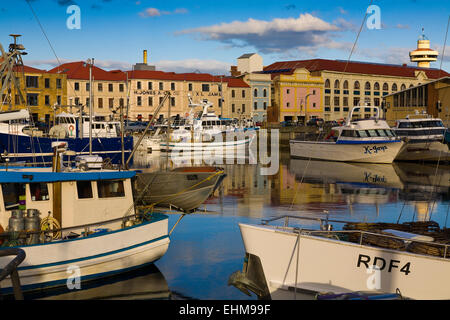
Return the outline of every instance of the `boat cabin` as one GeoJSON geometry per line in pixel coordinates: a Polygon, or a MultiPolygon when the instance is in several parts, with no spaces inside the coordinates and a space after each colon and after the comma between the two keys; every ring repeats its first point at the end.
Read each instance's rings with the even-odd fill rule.
{"type": "Polygon", "coordinates": [[[130,209],[134,210],[131,178],[135,175],[135,171],[85,171],[51,172],[51,168],[36,168],[11,167],[0,169],[0,225],[6,230],[13,210],[20,210],[35,209],[39,210],[41,220],[49,215],[57,220],[62,228],[93,223],[122,217],[128,213],[133,214],[130,209]]]}
{"type": "Polygon", "coordinates": [[[401,119],[397,121],[395,127],[393,128],[398,136],[408,138],[408,142],[420,142],[443,141],[446,129],[441,119],[431,117],[426,115],[420,114],[422,115],[408,115],[405,119],[401,119]]]}

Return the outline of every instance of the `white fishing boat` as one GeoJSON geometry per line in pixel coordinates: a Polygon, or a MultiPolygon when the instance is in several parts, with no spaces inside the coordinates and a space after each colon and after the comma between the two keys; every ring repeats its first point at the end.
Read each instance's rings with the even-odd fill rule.
{"type": "Polygon", "coordinates": [[[350,112],[346,122],[343,126],[333,128],[329,135],[322,141],[290,140],[290,153],[292,157],[320,160],[352,162],[381,163],[392,163],[403,146],[403,142],[398,138],[385,121],[379,118],[379,107],[374,107],[377,112],[375,118],[356,120],[352,120],[353,112],[361,107],[358,106],[353,108],[350,112]]]}
{"type": "Polygon", "coordinates": [[[194,104],[189,96],[190,102],[190,110],[184,122],[174,130],[170,132],[170,139],[165,141],[162,139],[160,143],[160,150],[163,152],[183,152],[185,153],[207,151],[220,152],[226,149],[230,149],[241,148],[244,152],[256,135],[257,127],[240,126],[245,122],[236,120],[219,118],[210,108],[212,108],[212,103],[205,99],[199,104],[194,104]],[[195,107],[201,107],[202,111],[199,117],[195,116],[195,107]]]}
{"type": "MultiPolygon", "coordinates": [[[[162,214],[139,211],[135,206],[131,179],[136,175],[135,171],[94,170],[86,171],[70,168],[64,168],[61,163],[61,154],[65,150],[56,145],[55,150],[56,159],[51,168],[39,168],[5,167],[0,170],[0,224],[5,231],[0,234],[1,250],[12,248],[24,249],[27,258],[17,268],[20,279],[22,290],[29,290],[73,284],[77,281],[89,280],[132,270],[154,262],[164,255],[169,246],[168,217],[162,214]]],[[[1,282],[1,292],[12,291],[11,277],[1,282]]],[[[0,261],[0,268],[4,268],[11,258],[1,256],[0,261]]]]}
{"type": "Polygon", "coordinates": [[[276,299],[306,299],[319,293],[350,293],[356,291],[394,293],[400,292],[403,297],[410,299],[450,299],[448,274],[450,270],[450,249],[448,243],[448,229],[440,229],[435,222],[417,222],[400,224],[376,223],[372,224],[323,219],[316,217],[282,216],[271,220],[263,221],[262,225],[239,224],[246,254],[243,271],[234,273],[230,278],[230,282],[243,291],[249,290],[261,297],[276,299]],[[296,228],[288,225],[295,218],[305,222],[296,228]],[[332,224],[346,224],[341,230],[333,230],[332,224]],[[285,224],[273,225],[278,219],[285,224]],[[413,230],[425,230],[423,234],[413,230]],[[319,220],[320,226],[313,226],[319,220]]]}
{"type": "Polygon", "coordinates": [[[448,145],[444,143],[444,138],[446,129],[441,119],[433,117],[424,113],[415,112],[415,114],[406,116],[406,118],[397,120],[395,126],[392,128],[395,133],[406,142],[405,146],[397,156],[395,160],[404,161],[446,161],[450,160],[450,154],[448,145]]]}

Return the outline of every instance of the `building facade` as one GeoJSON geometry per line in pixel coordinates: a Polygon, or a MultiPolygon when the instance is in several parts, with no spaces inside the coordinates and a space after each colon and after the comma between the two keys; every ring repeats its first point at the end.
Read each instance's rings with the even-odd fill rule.
{"type": "Polygon", "coordinates": [[[390,125],[394,125],[396,120],[407,117],[406,116],[424,112],[429,115],[442,119],[446,127],[449,127],[450,117],[450,77],[445,77],[440,79],[416,86],[385,96],[386,114],[386,119],[390,125]]]}
{"type": "Polygon", "coordinates": [[[12,84],[11,97],[4,94],[2,98],[2,103],[5,109],[15,110],[28,108],[35,123],[40,122],[44,122],[48,124],[53,120],[55,110],[66,105],[67,95],[67,83],[65,74],[56,74],[27,66],[17,66],[15,69],[15,75],[19,80],[20,88],[24,101],[20,99],[19,93],[16,87],[12,84]]]}
{"type": "Polygon", "coordinates": [[[323,114],[323,88],[324,82],[321,76],[312,76],[310,72],[304,68],[294,69],[293,74],[273,74],[272,91],[273,89],[272,106],[269,122],[293,121],[303,123],[312,118],[322,118],[323,114]]]}
{"type": "Polygon", "coordinates": [[[89,103],[92,96],[92,106],[94,114],[108,117],[117,114],[120,106],[126,106],[127,90],[126,74],[120,70],[106,71],[93,65],[91,70],[92,78],[92,89],[90,86],[90,69],[89,65],[81,61],[82,62],[65,63],[49,71],[50,73],[61,74],[63,73],[67,75],[67,98],[65,103],[67,112],[78,112],[78,108],[82,108],[83,112],[89,113],[89,103]]]}
{"type": "MultiPolygon", "coordinates": [[[[394,65],[359,62],[351,62],[336,60],[315,59],[309,60],[278,62],[264,68],[264,73],[292,75],[296,69],[307,69],[313,77],[320,77],[324,80],[321,94],[323,107],[322,117],[326,120],[338,120],[345,119],[353,106],[361,106],[360,111],[354,115],[363,118],[368,118],[374,115],[376,111],[369,106],[379,107],[383,111],[383,96],[436,79],[440,76],[445,76],[449,73],[435,69],[411,67],[404,65],[394,65]]],[[[277,105],[279,121],[283,121],[282,106],[282,97],[272,99],[277,105]]],[[[272,85],[275,86],[276,80],[272,85]]]]}

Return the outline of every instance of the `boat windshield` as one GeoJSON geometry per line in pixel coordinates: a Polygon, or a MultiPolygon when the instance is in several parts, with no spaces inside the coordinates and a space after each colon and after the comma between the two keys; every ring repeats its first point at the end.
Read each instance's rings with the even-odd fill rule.
{"type": "Polygon", "coordinates": [[[409,122],[409,121],[404,122],[400,122],[398,127],[401,128],[422,128],[439,127],[443,127],[443,125],[442,121],[438,120],[428,120],[424,121],[413,121],[409,122]]]}

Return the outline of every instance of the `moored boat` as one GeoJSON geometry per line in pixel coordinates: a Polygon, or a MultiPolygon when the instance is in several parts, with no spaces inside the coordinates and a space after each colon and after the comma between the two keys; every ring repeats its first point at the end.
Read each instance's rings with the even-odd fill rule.
{"type": "MultiPolygon", "coordinates": [[[[135,269],[154,262],[164,255],[170,243],[168,231],[168,217],[162,214],[139,211],[135,205],[131,179],[135,176],[136,171],[97,170],[85,171],[62,167],[59,157],[62,150],[55,150],[57,158],[51,168],[38,168],[8,167],[0,170],[0,223],[5,231],[0,234],[2,243],[0,250],[11,248],[19,248],[25,250],[26,258],[18,268],[22,289],[31,290],[64,285],[75,285],[79,281],[98,278],[135,269]]],[[[11,282],[8,277],[1,285],[1,291],[12,291],[11,282]]],[[[8,263],[8,257],[0,257],[0,269],[8,263]]]]}
{"type": "Polygon", "coordinates": [[[400,224],[380,223],[361,223],[324,219],[316,217],[283,216],[266,221],[261,225],[239,224],[246,254],[243,272],[235,273],[232,278],[240,287],[273,299],[299,299],[325,292],[337,294],[350,293],[357,291],[382,292],[389,294],[400,292],[403,297],[410,299],[450,299],[447,276],[450,269],[450,254],[448,242],[450,234],[447,229],[440,229],[438,224],[431,221],[425,222],[413,222],[400,224]],[[309,221],[309,227],[291,227],[287,222],[296,219],[309,221]],[[332,224],[345,224],[341,230],[333,230],[332,224]],[[320,227],[314,228],[310,221],[320,221],[320,227]],[[272,225],[276,220],[285,221],[284,225],[272,225]]]}
{"type": "Polygon", "coordinates": [[[444,143],[446,130],[441,119],[432,117],[423,113],[422,114],[416,113],[417,114],[405,116],[407,118],[397,120],[395,126],[392,128],[396,134],[406,142],[405,146],[397,156],[395,160],[402,161],[446,161],[450,160],[450,153],[448,145],[444,143]]]}
{"type": "Polygon", "coordinates": [[[343,126],[334,127],[324,141],[316,141],[290,140],[290,153],[292,157],[320,160],[354,162],[379,163],[392,163],[403,146],[403,142],[398,138],[385,121],[379,118],[379,109],[374,107],[377,111],[376,118],[356,120],[352,120],[353,111],[362,107],[354,107],[350,112],[346,122],[343,126]]]}

